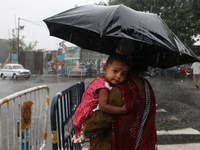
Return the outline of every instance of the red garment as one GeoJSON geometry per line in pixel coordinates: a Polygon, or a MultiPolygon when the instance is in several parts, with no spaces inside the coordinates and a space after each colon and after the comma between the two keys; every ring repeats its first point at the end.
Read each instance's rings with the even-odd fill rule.
{"type": "MultiPolygon", "coordinates": [[[[112,140],[111,149],[114,150],[131,150],[135,149],[136,141],[138,135],[140,123],[141,102],[140,97],[139,90],[136,84],[131,80],[129,80],[120,85],[117,85],[121,92],[123,101],[127,110],[128,115],[113,115],[112,120],[112,140]]],[[[149,111],[145,124],[143,128],[143,132],[141,138],[137,147],[137,150],[155,150],[156,148],[157,138],[155,122],[156,106],[154,94],[152,88],[149,83],[150,82],[146,82],[149,88],[151,102],[150,103],[149,111]]]]}
{"type": "Polygon", "coordinates": [[[93,110],[97,107],[98,103],[99,93],[95,91],[97,91],[99,89],[105,88],[109,90],[110,91],[112,87],[109,84],[106,80],[100,77],[98,77],[92,81],[87,87],[83,95],[81,102],[76,111],[73,120],[73,125],[75,129],[75,136],[79,136],[81,132],[81,129],[85,123],[86,119],[87,119],[92,116],[93,110]]]}

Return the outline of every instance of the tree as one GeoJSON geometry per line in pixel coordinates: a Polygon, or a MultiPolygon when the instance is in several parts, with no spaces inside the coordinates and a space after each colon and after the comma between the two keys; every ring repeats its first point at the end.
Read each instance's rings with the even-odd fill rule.
{"type": "Polygon", "coordinates": [[[25,38],[23,35],[22,37],[19,41],[19,50],[22,51],[31,51],[35,50],[35,48],[37,45],[38,41],[36,41],[28,43],[28,45],[25,44],[24,39],[25,38]]]}
{"type": "Polygon", "coordinates": [[[10,49],[11,51],[11,46],[9,40],[1,39],[0,39],[0,63],[3,62],[5,62],[9,55],[10,49]]]}
{"type": "Polygon", "coordinates": [[[108,3],[110,5],[123,4],[129,7],[138,11],[142,11],[154,13],[161,17],[164,22],[166,23],[169,28],[183,43],[187,45],[192,49],[194,50],[193,44],[200,39],[194,39],[194,35],[195,37],[200,34],[200,20],[199,16],[200,12],[200,1],[198,0],[164,0],[166,1],[160,0],[109,0],[108,3]]]}
{"type": "Polygon", "coordinates": [[[97,5],[107,6],[107,3],[100,1],[102,2],[96,3],[94,4],[97,5]]]}
{"type": "Polygon", "coordinates": [[[38,52],[42,52],[46,50],[47,49],[37,49],[38,52]]]}
{"type": "MultiPolygon", "coordinates": [[[[19,37],[19,51],[31,51],[35,50],[35,48],[37,45],[38,41],[36,41],[28,43],[28,45],[26,45],[24,40],[25,36],[22,36],[21,40],[19,37]]],[[[17,37],[14,32],[14,30],[12,30],[13,41],[12,39],[13,43],[11,44],[9,45],[12,45],[13,50],[17,50],[17,37]]]]}

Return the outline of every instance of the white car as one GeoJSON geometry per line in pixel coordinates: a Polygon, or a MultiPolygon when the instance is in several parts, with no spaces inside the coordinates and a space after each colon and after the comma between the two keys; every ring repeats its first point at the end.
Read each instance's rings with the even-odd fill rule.
{"type": "Polygon", "coordinates": [[[3,80],[4,79],[7,77],[11,77],[16,80],[18,78],[25,78],[29,79],[31,75],[31,74],[30,70],[26,69],[24,69],[24,67],[22,65],[18,64],[6,64],[3,69],[0,70],[0,76],[3,80]]]}

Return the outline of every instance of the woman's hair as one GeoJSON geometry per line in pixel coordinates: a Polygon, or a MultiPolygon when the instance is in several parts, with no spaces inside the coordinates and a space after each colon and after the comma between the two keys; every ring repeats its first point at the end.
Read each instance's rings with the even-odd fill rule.
{"type": "Polygon", "coordinates": [[[106,66],[111,64],[115,61],[119,62],[129,67],[130,67],[130,63],[126,57],[126,56],[123,55],[118,53],[116,53],[114,54],[109,56],[106,63],[106,66]]]}
{"type": "Polygon", "coordinates": [[[131,53],[132,57],[131,66],[130,68],[141,73],[147,71],[148,67],[148,58],[146,54],[144,52],[140,51],[136,52],[136,51],[133,53],[131,53]]]}

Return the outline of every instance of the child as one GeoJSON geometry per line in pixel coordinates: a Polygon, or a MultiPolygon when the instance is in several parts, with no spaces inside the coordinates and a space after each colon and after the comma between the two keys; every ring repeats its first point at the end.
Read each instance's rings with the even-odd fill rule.
{"type": "MultiPolygon", "coordinates": [[[[112,89],[112,86],[123,83],[125,80],[128,73],[129,67],[129,62],[126,58],[125,56],[116,53],[116,54],[110,56],[107,61],[106,65],[102,68],[104,73],[103,77],[98,77],[91,82],[87,87],[86,90],[83,95],[81,103],[78,107],[75,113],[73,120],[73,125],[75,129],[75,134],[71,141],[74,143],[81,143],[85,138],[83,134],[83,130],[87,119],[89,119],[92,115],[94,111],[100,110],[105,113],[112,114],[126,114],[126,111],[125,106],[119,107],[118,107],[108,104],[109,91],[112,89]]],[[[94,149],[97,142],[100,137],[99,133],[98,134],[94,136],[95,140],[90,149],[94,149]]]]}

